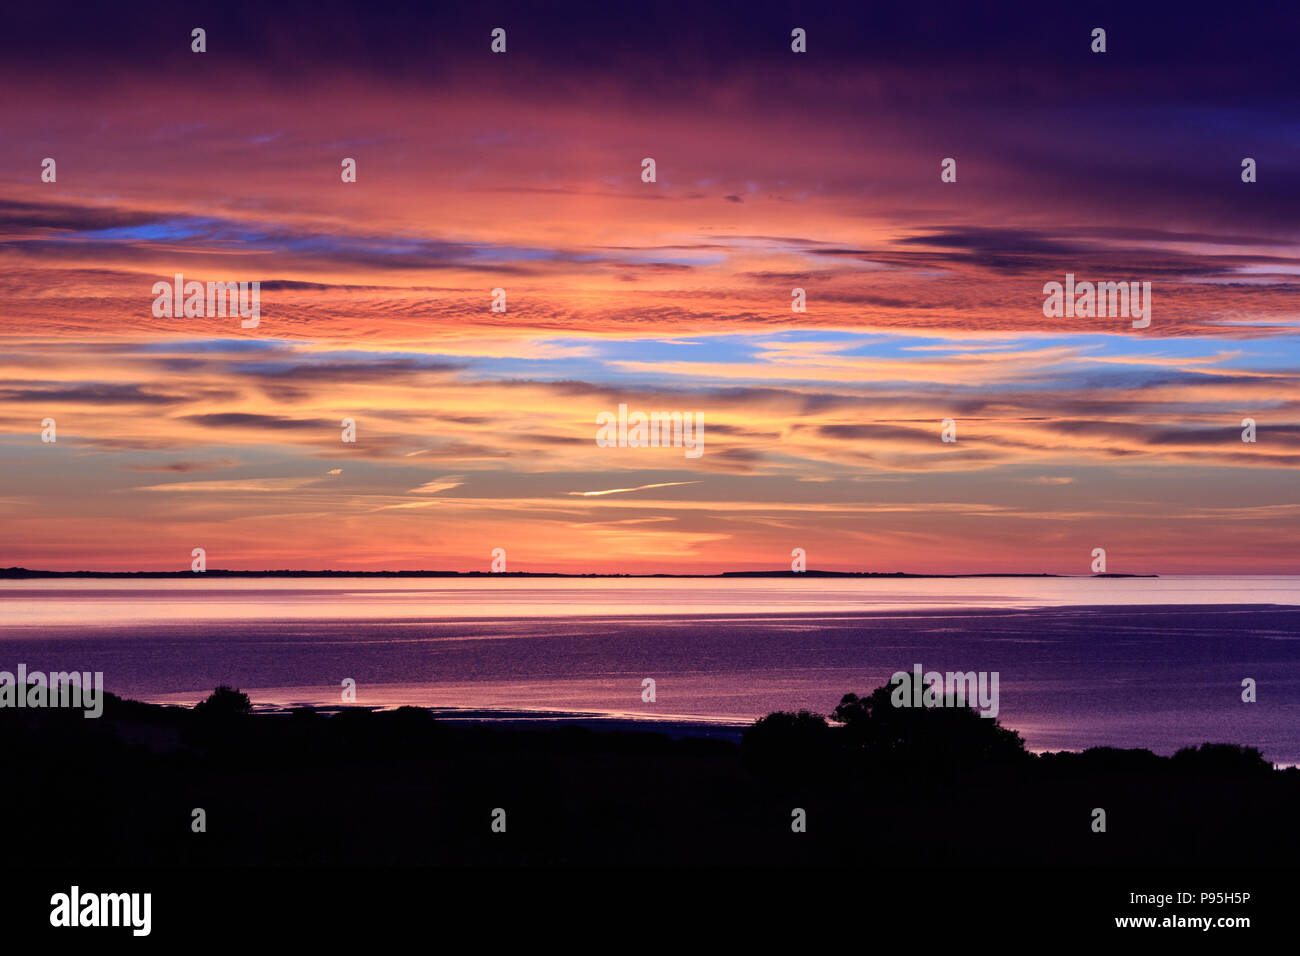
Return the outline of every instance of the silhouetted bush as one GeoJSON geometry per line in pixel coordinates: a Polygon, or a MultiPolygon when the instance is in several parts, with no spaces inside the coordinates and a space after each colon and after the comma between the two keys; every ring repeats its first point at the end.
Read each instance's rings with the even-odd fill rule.
{"type": "Polygon", "coordinates": [[[1233,744],[1211,743],[1206,742],[1199,747],[1188,747],[1178,750],[1172,758],[1174,768],[1180,772],[1212,776],[1250,776],[1271,773],[1272,767],[1257,748],[1233,744]]]}
{"type": "Polygon", "coordinates": [[[248,715],[252,710],[252,705],[248,696],[237,689],[224,685],[216,688],[209,697],[195,705],[194,712],[202,718],[227,718],[248,715]]]}
{"type": "Polygon", "coordinates": [[[1038,762],[1044,773],[1059,777],[1088,777],[1121,775],[1160,775],[1169,773],[1169,759],[1161,757],[1146,749],[1121,749],[1110,747],[1094,747],[1081,752],[1065,751],[1039,754],[1038,762]]]}
{"type": "Polygon", "coordinates": [[[315,726],[317,721],[322,719],[321,715],[315,708],[308,706],[300,706],[292,709],[289,715],[295,726],[305,726],[303,727],[315,726]]]}

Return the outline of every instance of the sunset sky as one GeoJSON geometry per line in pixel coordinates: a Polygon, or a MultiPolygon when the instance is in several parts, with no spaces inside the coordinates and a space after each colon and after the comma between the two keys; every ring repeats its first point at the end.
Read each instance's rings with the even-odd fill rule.
{"type": "Polygon", "coordinates": [[[487,569],[493,547],[506,548],[510,570],[642,572],[788,568],[792,548],[805,548],[812,569],[1088,573],[1092,548],[1105,547],[1111,572],[1295,572],[1300,554],[1300,76],[1300,13],[1285,4],[1134,13],[1124,3],[1053,12],[1042,2],[947,16],[919,3],[884,9],[746,3],[725,14],[686,6],[357,4],[293,5],[282,15],[250,3],[18,9],[0,50],[0,567],[186,571],[192,547],[206,548],[209,568],[487,569]],[[243,330],[237,318],[154,318],[152,286],[178,273],[196,281],[261,281],[260,326],[243,330]],[[1069,274],[1088,280],[1152,282],[1152,320],[1043,317],[1043,285],[1069,274]],[[705,451],[596,447],[596,416],[618,407],[701,413],[705,451]],[[790,51],[792,28],[807,29],[808,53],[790,51]],[[207,53],[190,52],[192,28],[207,29],[207,53]],[[492,28],[507,30],[507,53],[490,53],[492,28]],[[1089,52],[1095,26],[1107,29],[1107,53],[1089,52]],[[357,183],[339,181],[344,157],[357,160],[357,183]],[[340,441],[342,418],[356,419],[357,443],[340,441]],[[1242,158],[1257,160],[1258,182],[1242,183],[1242,158]],[[1242,418],[1257,420],[1258,442],[1242,443],[1242,418]],[[944,157],[957,160],[957,182],[939,181],[944,157]],[[942,419],[956,419],[958,441],[940,442],[942,419]],[[641,182],[642,158],[656,159],[657,182],[641,182]],[[43,158],[57,160],[57,182],[41,182],[43,158]],[[490,311],[495,287],[506,289],[507,313],[490,311]],[[806,289],[807,312],[791,312],[794,287],[806,289]],[[57,421],[57,443],[40,440],[45,417],[57,421]]]}

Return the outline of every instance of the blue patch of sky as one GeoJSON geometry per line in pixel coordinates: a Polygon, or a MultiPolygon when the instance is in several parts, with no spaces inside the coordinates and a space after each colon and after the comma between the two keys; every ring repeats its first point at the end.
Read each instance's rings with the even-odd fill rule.
{"type": "MultiPolygon", "coordinates": [[[[679,383],[691,376],[643,368],[625,369],[615,363],[636,362],[639,366],[682,363],[749,365],[766,361],[759,356],[776,351],[781,344],[819,343],[827,346],[826,354],[833,359],[866,358],[899,362],[961,361],[966,357],[1027,350],[1066,349],[1078,354],[1044,362],[1041,371],[1026,370],[1024,381],[998,387],[1032,389],[1071,387],[1084,380],[1120,385],[1185,379],[1190,375],[1167,363],[1187,360],[1192,375],[1239,370],[1285,370],[1300,360],[1300,336],[1247,339],[1197,337],[1152,340],[1108,335],[1026,336],[945,342],[937,338],[879,333],[814,331],[692,337],[688,340],[642,339],[558,339],[547,343],[556,346],[582,346],[590,356],[537,359],[474,359],[474,375],[493,377],[524,377],[558,380],[572,378],[604,382],[660,380],[679,383]],[[1109,364],[1103,360],[1123,358],[1126,364],[1109,364]]],[[[816,381],[801,377],[799,367],[791,366],[787,382],[816,381]]],[[[917,384],[912,372],[900,372],[899,383],[917,384]]],[[[701,379],[711,378],[704,370],[701,379]]]]}
{"type": "Polygon", "coordinates": [[[132,242],[171,241],[196,238],[209,238],[228,225],[219,220],[187,217],[181,217],[135,226],[79,231],[55,237],[64,241],[121,241],[132,242]]]}
{"type": "MultiPolygon", "coordinates": [[[[1031,336],[947,342],[933,338],[875,333],[811,331],[802,332],[616,340],[604,338],[538,339],[539,350],[580,348],[589,354],[535,358],[465,356],[434,352],[343,350],[294,352],[291,358],[241,364],[240,370],[252,374],[275,374],[300,365],[408,361],[415,367],[466,366],[464,375],[476,379],[524,378],[550,381],[639,382],[682,383],[695,377],[688,372],[691,363],[747,366],[766,361],[760,357],[783,344],[824,344],[831,359],[862,358],[911,362],[954,360],[954,368],[966,357],[1031,349],[1071,348],[1080,354],[1025,371],[1020,381],[997,383],[1005,391],[1104,386],[1129,387],[1196,378],[1219,371],[1284,369],[1293,367],[1300,352],[1300,337],[1257,339],[1126,339],[1122,336],[1031,336]],[[1168,362],[1209,358],[1223,354],[1217,363],[1189,364],[1190,374],[1168,362]],[[687,375],[654,371],[655,363],[688,365],[687,375]],[[1127,363],[1114,365],[1093,360],[1123,357],[1127,363]],[[1149,356],[1153,364],[1128,363],[1149,356]],[[638,364],[633,370],[620,365],[622,361],[638,364]]],[[[246,340],[213,340],[204,342],[160,343],[146,348],[159,351],[252,352],[293,347],[293,343],[246,340]]],[[[792,365],[786,382],[816,382],[792,365]]],[[[898,384],[918,385],[913,373],[900,370],[898,384]]],[[[735,383],[741,379],[719,377],[720,382],[735,383]]],[[[698,378],[707,382],[711,377],[705,369],[698,378]]],[[[887,384],[878,378],[871,385],[887,384]]]]}
{"type": "Polygon", "coordinates": [[[265,249],[334,258],[357,254],[403,257],[434,257],[440,260],[456,260],[492,263],[529,262],[564,262],[583,263],[614,261],[630,265],[669,264],[696,266],[716,265],[726,261],[727,256],[714,250],[704,251],[647,249],[579,251],[459,242],[418,237],[378,237],[321,235],[296,235],[217,218],[182,216],[131,226],[70,232],[54,237],[52,241],[73,242],[126,242],[234,241],[258,245],[265,249]]]}
{"type": "Polygon", "coordinates": [[[306,343],[275,339],[241,339],[170,340],[162,342],[146,343],[134,346],[135,350],[144,353],[184,354],[189,353],[255,353],[279,351],[306,343]]]}

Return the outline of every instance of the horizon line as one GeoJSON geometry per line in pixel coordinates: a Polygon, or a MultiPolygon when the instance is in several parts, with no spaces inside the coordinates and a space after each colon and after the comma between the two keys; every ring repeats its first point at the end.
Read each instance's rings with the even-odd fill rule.
{"type": "Polygon", "coordinates": [[[1077,575],[1048,572],[974,572],[956,573],[808,570],[723,571],[710,573],[672,572],[632,573],[628,572],[486,571],[400,570],[308,570],[300,569],[250,570],[210,569],[203,571],[103,571],[89,570],[61,571],[12,567],[0,569],[0,579],[18,579],[36,577],[193,577],[208,575],[222,577],[485,577],[650,578],[827,577],[873,578],[1158,578],[1159,574],[1113,572],[1077,575]]]}

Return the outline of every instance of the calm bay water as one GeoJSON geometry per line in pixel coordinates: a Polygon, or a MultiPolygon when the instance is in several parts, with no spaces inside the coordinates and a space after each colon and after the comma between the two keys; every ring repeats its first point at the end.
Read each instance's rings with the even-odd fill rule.
{"type": "Polygon", "coordinates": [[[191,703],[222,683],[240,686],[260,705],[338,705],[343,678],[356,680],[358,704],[617,715],[648,719],[699,719],[740,725],[772,710],[805,708],[828,714],[845,692],[867,693],[898,670],[997,671],[1000,675],[1000,721],[1022,733],[1033,750],[1142,745],[1161,753],[1208,740],[1256,745],[1275,763],[1300,763],[1300,577],[1186,577],[1150,579],[1038,578],[898,579],[289,579],[42,580],[0,582],[0,669],[99,670],[110,692],[147,701],[191,703]],[[1241,681],[1248,676],[1258,683],[1258,703],[1241,702],[1241,681]],[[642,679],[655,679],[657,701],[642,703],[642,679]]]}

